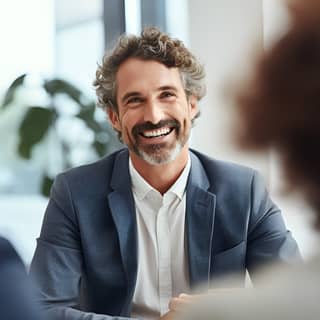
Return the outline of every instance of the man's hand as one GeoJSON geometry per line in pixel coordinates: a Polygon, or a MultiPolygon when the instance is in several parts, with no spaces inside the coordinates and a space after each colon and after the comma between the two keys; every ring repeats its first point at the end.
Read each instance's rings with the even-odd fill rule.
{"type": "Polygon", "coordinates": [[[169,303],[169,310],[172,311],[176,312],[183,311],[185,308],[186,307],[194,303],[200,299],[203,295],[190,295],[182,293],[177,297],[172,298],[169,303]]]}
{"type": "Polygon", "coordinates": [[[209,299],[215,295],[224,295],[233,294],[238,291],[240,290],[244,290],[243,288],[239,289],[240,288],[221,288],[223,289],[218,289],[210,290],[206,293],[200,294],[191,295],[183,293],[181,294],[177,297],[172,298],[169,303],[169,310],[173,312],[180,312],[184,310],[189,306],[193,304],[202,299],[209,299]]]}
{"type": "Polygon", "coordinates": [[[169,303],[169,311],[160,318],[160,320],[172,320],[177,318],[179,311],[183,311],[187,305],[191,304],[198,296],[194,295],[189,295],[181,293],[178,297],[176,297],[172,298],[169,303]]]}
{"type": "Polygon", "coordinates": [[[176,312],[174,311],[170,311],[172,310],[169,311],[161,317],[160,316],[160,320],[171,320],[175,319],[176,315],[176,312]]]}

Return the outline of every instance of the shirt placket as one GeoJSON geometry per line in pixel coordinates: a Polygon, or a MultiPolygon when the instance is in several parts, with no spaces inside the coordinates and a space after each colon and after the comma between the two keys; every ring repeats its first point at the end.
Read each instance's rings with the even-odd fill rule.
{"type": "Polygon", "coordinates": [[[172,286],[171,263],[171,256],[170,237],[170,233],[168,219],[168,208],[166,204],[167,199],[163,199],[163,204],[158,211],[156,228],[157,232],[157,241],[159,256],[159,287],[160,307],[160,311],[161,315],[165,314],[168,310],[168,304],[172,295],[172,286]]]}

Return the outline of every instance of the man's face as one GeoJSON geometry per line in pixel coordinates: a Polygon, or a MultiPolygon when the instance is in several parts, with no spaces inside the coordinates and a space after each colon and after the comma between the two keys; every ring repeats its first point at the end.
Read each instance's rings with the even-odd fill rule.
{"type": "Polygon", "coordinates": [[[187,98],[184,90],[179,72],[177,68],[168,68],[164,65],[156,61],[151,60],[147,61],[135,58],[129,58],[120,67],[116,75],[118,114],[114,111],[110,110],[109,115],[111,121],[115,129],[121,132],[123,141],[128,147],[130,151],[151,164],[161,164],[173,161],[183,148],[187,148],[187,143],[192,125],[191,121],[195,116],[197,112],[197,100],[193,97],[187,98]]]}

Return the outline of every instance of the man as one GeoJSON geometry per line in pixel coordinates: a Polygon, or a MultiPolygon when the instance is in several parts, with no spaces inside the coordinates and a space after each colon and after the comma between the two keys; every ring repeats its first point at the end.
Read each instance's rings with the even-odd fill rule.
{"type": "Polygon", "coordinates": [[[51,195],[31,270],[39,285],[40,299],[49,313],[60,319],[107,319],[111,317],[136,317],[146,319],[170,319],[175,312],[168,312],[168,304],[171,298],[204,284],[208,287],[215,279],[230,273],[240,273],[243,279],[247,268],[251,274],[260,266],[275,262],[291,262],[299,258],[297,246],[291,235],[286,229],[279,210],[270,200],[260,177],[253,170],[232,164],[216,161],[188,148],[188,141],[193,121],[199,114],[198,102],[205,92],[203,67],[182,43],[153,28],[147,28],[139,36],[123,36],[112,53],[104,57],[102,65],[98,69],[95,84],[100,105],[105,109],[114,128],[128,148],[122,150],[93,164],[74,169],[57,177],[51,195]]]}
{"type": "Polygon", "coordinates": [[[28,281],[26,272],[23,264],[20,258],[10,243],[4,238],[0,237],[0,318],[8,320],[36,320],[41,318],[36,307],[30,295],[31,291],[30,285],[28,281]]]}

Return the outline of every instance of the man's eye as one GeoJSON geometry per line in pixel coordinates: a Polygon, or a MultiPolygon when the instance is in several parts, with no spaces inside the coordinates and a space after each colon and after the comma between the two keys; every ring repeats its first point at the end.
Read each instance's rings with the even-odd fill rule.
{"type": "Polygon", "coordinates": [[[126,103],[127,104],[133,104],[140,103],[142,102],[142,98],[138,97],[133,97],[129,99],[128,99],[126,103]]]}
{"type": "Polygon", "coordinates": [[[161,94],[161,98],[166,98],[175,97],[175,94],[173,92],[165,91],[167,92],[162,92],[161,94]]]}

